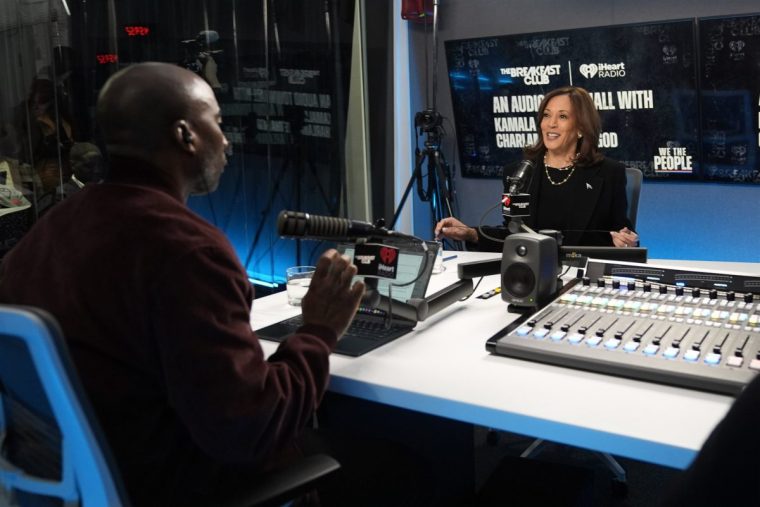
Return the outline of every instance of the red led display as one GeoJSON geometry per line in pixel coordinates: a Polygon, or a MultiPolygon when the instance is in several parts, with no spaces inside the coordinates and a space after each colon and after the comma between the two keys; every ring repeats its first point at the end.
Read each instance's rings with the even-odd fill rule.
{"type": "Polygon", "coordinates": [[[125,26],[124,29],[129,37],[143,37],[147,36],[150,32],[150,28],[146,26],[134,25],[136,26],[125,26]]]}
{"type": "Polygon", "coordinates": [[[99,65],[101,65],[118,62],[118,54],[108,53],[110,54],[97,54],[96,57],[99,65]]]}

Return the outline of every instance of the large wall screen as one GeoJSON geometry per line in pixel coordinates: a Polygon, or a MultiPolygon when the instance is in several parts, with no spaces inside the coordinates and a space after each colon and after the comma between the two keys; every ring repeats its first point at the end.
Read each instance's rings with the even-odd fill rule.
{"type": "Polygon", "coordinates": [[[687,180],[714,180],[758,182],[758,116],[760,112],[760,16],[688,20],[445,41],[461,169],[464,177],[500,178],[503,166],[522,157],[522,147],[536,141],[536,111],[543,95],[554,88],[567,85],[584,86],[592,95],[602,118],[601,150],[610,157],[642,170],[647,178],[687,180]]]}

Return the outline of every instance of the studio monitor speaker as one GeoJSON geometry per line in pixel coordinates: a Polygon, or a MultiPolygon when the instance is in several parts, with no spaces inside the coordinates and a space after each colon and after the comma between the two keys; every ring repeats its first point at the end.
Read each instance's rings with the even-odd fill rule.
{"type": "Polygon", "coordinates": [[[558,259],[558,247],[555,239],[546,235],[533,233],[516,233],[506,237],[504,242],[501,269],[501,291],[502,299],[516,307],[532,308],[543,304],[555,297],[558,287],[559,264],[558,259]]]}

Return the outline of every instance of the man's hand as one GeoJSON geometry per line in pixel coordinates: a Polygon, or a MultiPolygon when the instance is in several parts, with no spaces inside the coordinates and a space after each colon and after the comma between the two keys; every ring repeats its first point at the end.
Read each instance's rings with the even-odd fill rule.
{"type": "Polygon", "coordinates": [[[633,247],[637,245],[639,238],[637,234],[625,227],[619,231],[610,231],[610,232],[614,246],[619,247],[633,247]]]}
{"type": "Polygon", "coordinates": [[[476,230],[466,225],[457,219],[452,217],[448,217],[443,219],[436,224],[435,229],[435,239],[437,240],[443,237],[448,239],[461,241],[478,242],[478,235],[476,230]]]}
{"type": "Polygon", "coordinates": [[[314,324],[326,326],[334,330],[339,338],[344,334],[358,308],[362,296],[365,290],[365,284],[359,280],[351,286],[351,281],[357,270],[348,257],[340,255],[336,250],[330,249],[323,254],[318,262],[308,290],[301,303],[303,320],[304,324],[314,324]]]}

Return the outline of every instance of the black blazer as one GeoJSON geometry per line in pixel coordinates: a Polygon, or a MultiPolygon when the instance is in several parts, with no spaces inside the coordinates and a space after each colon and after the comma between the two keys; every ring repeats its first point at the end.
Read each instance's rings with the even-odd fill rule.
{"type": "MultiPolygon", "coordinates": [[[[551,210],[551,214],[566,214],[565,221],[568,232],[564,232],[563,245],[612,246],[612,239],[608,231],[618,231],[624,227],[633,228],[627,216],[626,178],[625,169],[621,163],[606,158],[597,163],[586,167],[577,167],[572,177],[576,180],[574,187],[579,194],[572,208],[551,210]],[[582,230],[591,232],[577,232],[582,230]]],[[[533,172],[533,176],[529,187],[531,216],[524,219],[524,223],[532,229],[551,228],[549,224],[538,224],[538,206],[553,206],[552,202],[542,202],[540,193],[541,179],[546,179],[543,162],[538,162],[533,172]]],[[[468,249],[486,251],[502,251],[502,243],[491,240],[479,233],[480,241],[476,244],[468,243],[468,249]]],[[[509,233],[506,227],[508,222],[506,220],[502,227],[482,227],[489,236],[502,239],[509,233]]],[[[507,176],[513,174],[519,164],[515,163],[506,167],[504,172],[507,176]]],[[[508,187],[506,176],[503,181],[505,192],[508,187]]]]}

